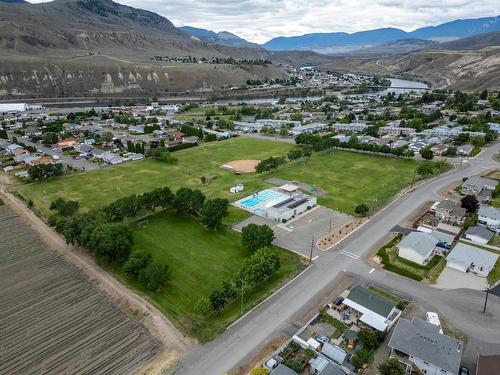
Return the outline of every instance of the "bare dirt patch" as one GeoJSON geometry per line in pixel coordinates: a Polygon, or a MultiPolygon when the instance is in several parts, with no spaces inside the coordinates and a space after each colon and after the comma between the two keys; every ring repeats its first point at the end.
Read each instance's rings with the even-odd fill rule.
{"type": "Polygon", "coordinates": [[[222,168],[239,173],[252,173],[256,172],[256,167],[260,162],[260,160],[236,160],[227,163],[221,166],[222,168]]]}

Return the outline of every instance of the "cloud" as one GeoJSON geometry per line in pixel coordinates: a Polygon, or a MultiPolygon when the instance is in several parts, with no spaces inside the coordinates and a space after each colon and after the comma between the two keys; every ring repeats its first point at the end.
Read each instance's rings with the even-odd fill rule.
{"type": "MultiPolygon", "coordinates": [[[[500,11],[498,0],[361,0],[354,1],[344,0],[183,0],[115,0],[120,3],[153,11],[169,19],[177,26],[186,25],[220,31],[230,31],[253,42],[262,43],[276,36],[289,36],[317,32],[334,32],[339,31],[352,32],[383,27],[395,27],[410,31],[419,27],[433,25],[460,18],[473,18],[498,15],[500,11]]],[[[32,2],[40,2],[44,0],[32,0],[32,2]]]]}

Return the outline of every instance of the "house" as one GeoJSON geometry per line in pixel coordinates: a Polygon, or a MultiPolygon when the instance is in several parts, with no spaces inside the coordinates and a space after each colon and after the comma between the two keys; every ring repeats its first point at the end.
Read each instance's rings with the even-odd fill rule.
{"type": "Polygon", "coordinates": [[[406,259],[418,264],[423,265],[430,257],[433,253],[439,241],[435,237],[430,234],[421,232],[411,232],[405,237],[397,245],[399,257],[406,259]]]}
{"type": "Polygon", "coordinates": [[[23,147],[17,144],[12,144],[5,147],[5,152],[8,154],[15,154],[15,151],[18,150],[23,149],[23,147]]]}
{"type": "Polygon", "coordinates": [[[498,233],[500,232],[500,209],[490,206],[480,206],[478,213],[478,223],[481,224],[498,233]]]}
{"type": "Polygon", "coordinates": [[[464,144],[466,145],[462,145],[458,147],[457,148],[457,154],[462,156],[465,155],[465,156],[470,155],[473,149],[473,146],[469,144],[464,144]]]}
{"type": "Polygon", "coordinates": [[[449,336],[440,333],[440,327],[424,320],[413,317],[412,321],[405,319],[399,320],[389,341],[388,345],[391,350],[391,356],[396,358],[410,370],[416,367],[418,373],[422,373],[428,375],[458,375],[463,349],[463,343],[449,336]]]}
{"type": "Polygon", "coordinates": [[[338,366],[334,364],[322,355],[321,354],[314,358],[309,361],[309,373],[312,375],[345,375],[345,372],[338,366]]]}
{"type": "Polygon", "coordinates": [[[500,374],[500,355],[486,355],[478,354],[476,361],[476,371],[475,375],[483,375],[500,374]]]}
{"type": "Polygon", "coordinates": [[[298,375],[297,372],[291,369],[285,365],[283,364],[279,364],[275,369],[271,371],[270,375],[298,375]]]}
{"type": "Polygon", "coordinates": [[[481,244],[487,244],[491,239],[494,235],[494,232],[491,231],[484,227],[480,226],[473,226],[469,228],[468,228],[466,232],[465,233],[465,238],[466,238],[476,243],[481,244]]]}
{"type": "Polygon", "coordinates": [[[343,301],[343,305],[347,306],[359,316],[359,321],[376,330],[383,332],[390,328],[399,317],[402,312],[396,308],[396,303],[373,292],[361,286],[356,286],[350,291],[348,295],[343,301]]]}
{"type": "Polygon", "coordinates": [[[466,213],[465,209],[461,207],[459,203],[449,200],[445,199],[438,204],[436,208],[435,215],[438,219],[444,222],[456,224],[463,224],[465,217],[466,213]]]}
{"type": "Polygon", "coordinates": [[[493,191],[497,185],[498,181],[491,179],[485,178],[478,176],[473,176],[464,181],[461,187],[461,192],[465,194],[472,194],[476,195],[480,193],[484,189],[493,191]]]}
{"type": "Polygon", "coordinates": [[[446,266],[460,271],[465,273],[470,272],[474,273],[482,277],[487,277],[490,272],[494,267],[498,258],[498,254],[485,250],[480,249],[474,246],[459,242],[451,251],[447,258],[447,264],[446,266]]]}
{"type": "Polygon", "coordinates": [[[441,155],[448,150],[448,146],[444,144],[437,144],[433,146],[430,149],[433,153],[437,155],[441,155]]]}
{"type": "Polygon", "coordinates": [[[336,345],[331,344],[327,342],[325,342],[321,350],[321,353],[326,357],[332,361],[340,365],[342,365],[345,361],[347,357],[348,353],[336,345]]]}
{"type": "Polygon", "coordinates": [[[56,145],[58,148],[62,148],[73,147],[77,145],[77,142],[73,140],[67,140],[65,141],[61,141],[56,144],[56,145]]]}

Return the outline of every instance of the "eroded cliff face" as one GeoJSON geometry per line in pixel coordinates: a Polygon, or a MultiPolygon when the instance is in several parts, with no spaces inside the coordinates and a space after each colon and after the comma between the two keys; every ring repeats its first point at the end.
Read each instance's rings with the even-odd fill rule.
{"type": "Polygon", "coordinates": [[[144,64],[139,65],[114,63],[110,64],[90,64],[82,62],[62,63],[26,62],[11,62],[0,64],[0,99],[25,98],[70,97],[105,97],[119,94],[120,96],[159,95],[175,92],[192,91],[209,91],[223,87],[241,85],[249,79],[282,78],[283,74],[279,69],[273,66],[250,66],[194,64],[189,65],[159,66],[144,64]]]}

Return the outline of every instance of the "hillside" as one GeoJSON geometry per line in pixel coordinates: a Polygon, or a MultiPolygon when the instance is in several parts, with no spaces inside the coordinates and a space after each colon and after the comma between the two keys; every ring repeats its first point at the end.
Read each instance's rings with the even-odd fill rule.
{"type": "Polygon", "coordinates": [[[454,89],[471,90],[478,90],[486,88],[500,89],[500,81],[500,32],[494,32],[470,37],[417,51],[401,56],[394,56],[382,58],[373,58],[349,57],[335,58],[332,62],[322,65],[326,68],[364,73],[373,73],[419,80],[429,83],[434,87],[450,87],[454,89]]]}
{"type": "Polygon", "coordinates": [[[232,57],[238,59],[260,59],[265,51],[254,48],[224,46],[195,40],[188,34],[178,29],[167,19],[155,13],[122,5],[109,0],[55,0],[48,3],[32,4],[28,3],[14,4],[0,3],[0,98],[38,96],[76,96],[103,95],[118,91],[125,95],[148,91],[163,92],[217,88],[221,86],[242,84],[248,79],[273,78],[282,77],[283,73],[275,67],[233,65],[227,66],[206,66],[153,61],[153,56],[232,57]]]}
{"type": "Polygon", "coordinates": [[[210,43],[214,43],[227,46],[234,46],[249,47],[260,48],[260,46],[254,43],[249,42],[246,40],[232,33],[226,31],[218,32],[218,33],[211,30],[202,29],[189,26],[183,26],[178,28],[179,29],[195,37],[202,41],[210,43]]]}
{"type": "Polygon", "coordinates": [[[396,28],[383,28],[352,33],[339,32],[327,33],[315,33],[289,37],[278,37],[274,38],[262,45],[266,49],[275,51],[294,50],[313,50],[324,53],[344,52],[399,40],[404,39],[419,39],[434,40],[442,42],[453,40],[489,32],[500,31],[500,16],[474,19],[456,20],[438,25],[420,28],[411,32],[407,32],[396,28]]]}
{"type": "Polygon", "coordinates": [[[380,57],[392,55],[399,55],[430,47],[439,45],[439,43],[434,41],[422,39],[402,39],[396,41],[379,44],[375,46],[359,49],[343,53],[346,56],[356,56],[363,57],[378,56],[380,57]]]}

